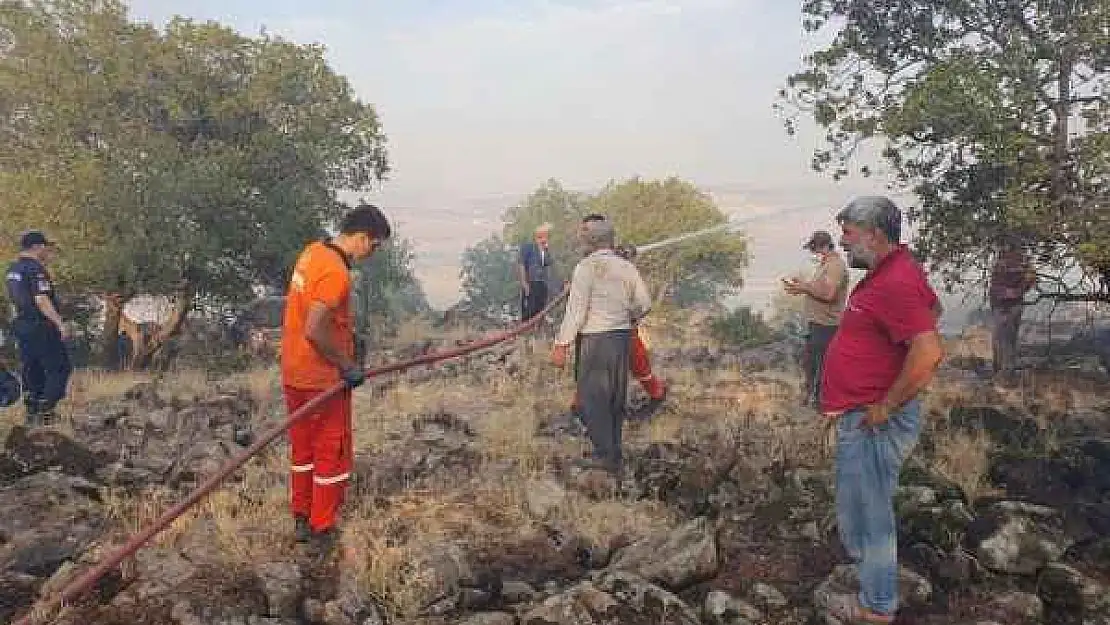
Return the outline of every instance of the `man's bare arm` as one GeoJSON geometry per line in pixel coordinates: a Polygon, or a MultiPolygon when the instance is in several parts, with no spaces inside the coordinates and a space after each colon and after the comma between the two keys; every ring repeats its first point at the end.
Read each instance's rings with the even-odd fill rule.
{"type": "Polygon", "coordinates": [[[940,334],[936,329],[916,335],[911,341],[909,350],[901,372],[889,390],[883,404],[892,409],[896,408],[914,398],[931,380],[944,355],[940,334]]]}
{"type": "Polygon", "coordinates": [[[322,356],[342,371],[353,368],[357,365],[352,359],[344,355],[342,348],[337,345],[328,331],[329,323],[332,313],[322,302],[314,301],[309,306],[306,324],[306,337],[309,341],[322,356]]]}
{"type": "Polygon", "coordinates": [[[51,299],[45,295],[36,295],[34,299],[36,305],[43,315],[57,327],[60,332],[65,333],[66,331],[62,318],[55,308],[51,299]]]}
{"type": "Polygon", "coordinates": [[[827,276],[819,280],[802,282],[800,286],[804,293],[812,298],[824,303],[832,303],[836,295],[836,287],[827,276]]]}

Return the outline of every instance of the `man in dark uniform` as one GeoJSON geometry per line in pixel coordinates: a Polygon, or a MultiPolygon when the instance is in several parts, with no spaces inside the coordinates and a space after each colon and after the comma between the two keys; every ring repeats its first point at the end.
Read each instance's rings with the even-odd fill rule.
{"type": "Polygon", "coordinates": [[[54,418],[57,403],[65,397],[71,366],[65,342],[70,336],[59,312],[59,304],[53,283],[46,268],[56,249],[41,231],[29,231],[22,236],[20,244],[21,250],[16,261],[9,266],[6,276],[8,295],[14,307],[13,333],[19,347],[27,413],[27,425],[32,426],[45,425],[54,418]]]}

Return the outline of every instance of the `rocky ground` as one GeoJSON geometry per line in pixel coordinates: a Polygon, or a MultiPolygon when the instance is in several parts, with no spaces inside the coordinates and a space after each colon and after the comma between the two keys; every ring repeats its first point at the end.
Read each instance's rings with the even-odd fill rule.
{"type": "MultiPolygon", "coordinates": [[[[293,545],[286,507],[286,449],[277,444],[99,584],[93,597],[67,610],[57,622],[90,625],[125,623],[251,625],[419,623],[484,625],[833,624],[822,610],[834,594],[851,593],[856,583],[836,539],[829,440],[813,414],[798,408],[788,345],[724,354],[709,348],[659,348],[656,366],[675,382],[669,407],[650,422],[627,426],[628,472],[619,482],[579,471],[570,463],[586,449],[573,424],[561,415],[570,395],[570,375],[544,365],[545,347],[523,344],[366,386],[357,393],[356,478],[346,512],[342,550],[333,562],[316,566],[293,545]]],[[[927,398],[930,426],[904,472],[898,499],[903,607],[900,624],[1110,624],[1110,433],[1104,379],[1067,372],[1033,372],[1002,387],[949,364],[927,398]]],[[[155,517],[283,416],[274,380],[268,373],[190,385],[141,382],[75,405],[66,425],[53,430],[8,429],[0,464],[0,622],[9,622],[155,517]]],[[[382,358],[419,353],[435,345],[419,344],[382,358]]]]}

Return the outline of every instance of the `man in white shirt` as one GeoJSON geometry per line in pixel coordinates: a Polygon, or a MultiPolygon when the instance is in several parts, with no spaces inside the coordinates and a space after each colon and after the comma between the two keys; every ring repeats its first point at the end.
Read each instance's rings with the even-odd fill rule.
{"type": "Polygon", "coordinates": [[[636,267],[614,252],[615,233],[611,221],[586,221],[578,233],[587,255],[574,268],[565,315],[554,345],[552,360],[559,367],[565,366],[570,346],[578,338],[577,395],[583,420],[593,447],[593,459],[600,467],[618,474],[622,464],[621,440],[628,388],[631,329],[650,311],[651,299],[643,279],[636,267]]]}

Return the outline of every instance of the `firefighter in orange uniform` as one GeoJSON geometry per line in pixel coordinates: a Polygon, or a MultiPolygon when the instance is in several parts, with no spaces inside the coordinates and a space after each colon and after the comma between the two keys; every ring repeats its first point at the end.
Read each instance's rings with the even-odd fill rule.
{"type": "Polygon", "coordinates": [[[291,503],[297,543],[310,543],[319,556],[327,555],[338,542],[337,517],[352,470],[351,390],[365,382],[365,374],[356,362],[350,271],[352,265],[368,258],[391,234],[391,227],[382,212],[373,205],[361,205],[343,216],[338,237],[309,244],[297,259],[287,294],[281,341],[281,374],[287,409],[292,413],[338,383],[344,382],[347,387],[290,428],[291,460],[291,503]]]}

